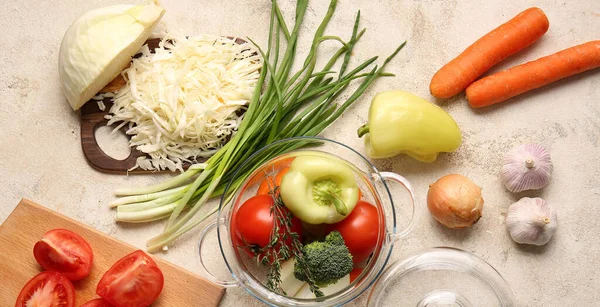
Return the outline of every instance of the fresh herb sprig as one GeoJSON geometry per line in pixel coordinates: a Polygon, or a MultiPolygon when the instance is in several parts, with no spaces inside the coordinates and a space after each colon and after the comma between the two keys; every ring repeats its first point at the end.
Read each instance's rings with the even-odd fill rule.
{"type": "Polygon", "coordinates": [[[266,287],[273,291],[288,294],[280,287],[281,281],[281,263],[288,260],[293,256],[297,265],[301,268],[301,271],[305,274],[308,285],[317,298],[324,295],[323,293],[315,283],[307,266],[302,250],[303,245],[298,233],[292,231],[292,222],[293,216],[291,212],[287,210],[279,193],[279,187],[276,186],[271,189],[270,194],[274,201],[271,212],[275,222],[270,236],[270,242],[268,246],[262,249],[256,255],[264,265],[270,265],[267,275],[266,287]]]}

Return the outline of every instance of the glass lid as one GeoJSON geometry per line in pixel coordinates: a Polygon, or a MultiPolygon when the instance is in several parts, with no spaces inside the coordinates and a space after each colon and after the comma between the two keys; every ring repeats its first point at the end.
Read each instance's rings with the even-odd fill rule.
{"type": "Polygon", "coordinates": [[[369,297],[368,306],[386,306],[453,307],[492,306],[511,307],[515,306],[510,288],[498,271],[482,259],[470,253],[458,249],[443,247],[437,247],[419,253],[390,265],[374,285],[369,297]]]}

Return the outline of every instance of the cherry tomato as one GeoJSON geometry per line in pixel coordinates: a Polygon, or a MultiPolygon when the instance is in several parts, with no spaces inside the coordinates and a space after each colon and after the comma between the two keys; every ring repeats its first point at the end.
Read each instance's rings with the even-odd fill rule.
{"type": "Polygon", "coordinates": [[[141,307],[150,305],[159,295],[162,290],[164,282],[163,274],[154,261],[147,254],[139,249],[117,261],[102,277],[97,286],[96,293],[105,300],[116,307],[141,307]]]}
{"type": "Polygon", "coordinates": [[[30,280],[28,281],[19,294],[16,302],[15,307],[75,307],[75,290],[69,279],[59,272],[48,271],[44,271],[35,276],[30,280]]]}
{"type": "Polygon", "coordinates": [[[358,263],[364,260],[374,251],[379,237],[383,235],[383,225],[379,225],[379,215],[376,207],[369,203],[364,201],[358,201],[355,207],[348,217],[341,221],[331,225],[329,231],[337,230],[341,233],[349,250],[353,257],[354,262],[358,263]]]}
{"type": "MultiPolygon", "coordinates": [[[[238,246],[243,248],[249,255],[254,256],[262,248],[268,246],[274,225],[274,219],[270,209],[274,206],[274,201],[271,195],[257,195],[245,201],[234,213],[232,219],[232,225],[236,237],[232,238],[237,242],[238,246]]],[[[290,231],[295,232],[301,237],[302,235],[302,222],[297,218],[293,216],[290,231]]],[[[281,235],[285,232],[285,226],[278,223],[281,235]]],[[[290,246],[292,242],[292,238],[287,238],[284,242],[285,245],[290,246]]],[[[283,214],[289,214],[288,208],[282,207],[283,214]]]]}
{"type": "Polygon", "coordinates": [[[269,195],[269,192],[277,186],[280,186],[283,176],[290,170],[289,166],[284,168],[280,171],[274,177],[272,176],[265,177],[261,183],[257,191],[257,195],[269,195]]]}
{"type": "Polygon", "coordinates": [[[113,305],[112,305],[101,298],[97,298],[87,302],[84,304],[79,307],[113,307],[113,305]]]}
{"type": "Polygon", "coordinates": [[[67,229],[54,229],[47,232],[34,246],[33,252],[36,260],[44,270],[63,273],[68,279],[73,281],[82,279],[88,275],[92,266],[93,254],[91,247],[86,240],[77,234],[67,229]]]}

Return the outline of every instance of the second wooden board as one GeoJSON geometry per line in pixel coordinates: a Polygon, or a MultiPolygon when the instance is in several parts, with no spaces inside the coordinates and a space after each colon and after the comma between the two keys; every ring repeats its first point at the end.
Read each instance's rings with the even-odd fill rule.
{"type": "MultiPolygon", "coordinates": [[[[33,246],[47,231],[57,228],[63,228],[76,232],[88,241],[94,252],[94,261],[90,275],[81,280],[73,283],[76,289],[76,307],[96,297],[95,291],[98,282],[102,276],[116,261],[137,249],[136,248],[112,238],[89,227],[25,199],[23,199],[7,219],[0,227],[0,244],[2,248],[0,254],[0,306],[14,306],[17,297],[22,287],[33,277],[42,271],[33,255],[33,246]]],[[[157,257],[153,257],[164,276],[164,287],[161,294],[152,306],[178,307],[217,306],[225,293],[223,288],[157,257]]]]}

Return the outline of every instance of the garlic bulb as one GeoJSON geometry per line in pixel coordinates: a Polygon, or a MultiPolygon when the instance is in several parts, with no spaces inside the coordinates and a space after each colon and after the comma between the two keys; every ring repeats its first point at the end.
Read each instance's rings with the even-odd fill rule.
{"type": "Polygon", "coordinates": [[[504,164],[500,174],[501,180],[508,190],[515,193],[527,190],[541,189],[547,185],[553,168],[550,156],[546,149],[540,145],[536,144],[524,144],[513,149],[508,153],[504,160],[504,164]]]}
{"type": "Polygon", "coordinates": [[[532,198],[524,197],[509,207],[506,220],[506,225],[511,237],[515,242],[523,244],[543,245],[548,242],[557,230],[557,212],[541,198],[532,198]]]}
{"type": "Polygon", "coordinates": [[[117,76],[130,63],[131,59],[144,43],[165,12],[164,8],[156,0],[137,5],[115,5],[104,7],[87,12],[74,21],[65,34],[60,47],[59,56],[59,72],[62,91],[73,109],[77,110],[117,76]]]}

